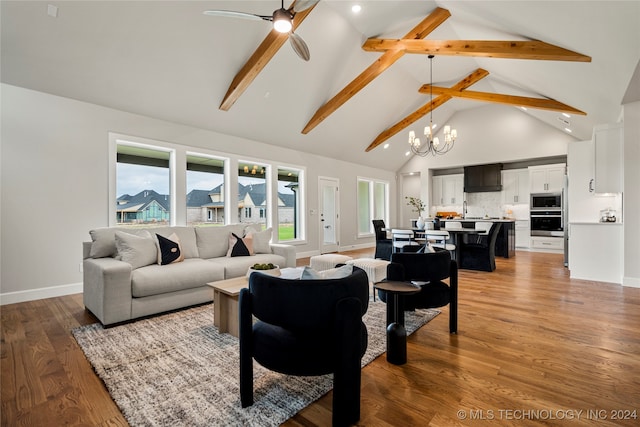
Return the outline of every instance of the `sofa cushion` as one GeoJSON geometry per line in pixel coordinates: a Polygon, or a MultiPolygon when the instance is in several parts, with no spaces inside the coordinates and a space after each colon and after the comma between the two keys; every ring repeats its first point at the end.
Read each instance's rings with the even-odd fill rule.
{"type": "Polygon", "coordinates": [[[182,251],[185,258],[200,258],[196,238],[196,233],[194,227],[182,226],[176,226],[174,227],[156,227],[149,230],[152,234],[159,234],[166,238],[175,233],[179,239],[182,251]]]}
{"type": "Polygon", "coordinates": [[[157,249],[155,240],[147,230],[141,235],[130,234],[122,231],[115,231],[115,240],[117,251],[117,259],[131,264],[132,270],[152,264],[157,262],[157,249]]]}
{"type": "Polygon", "coordinates": [[[143,297],[177,291],[200,287],[209,282],[216,281],[224,279],[224,267],[201,259],[187,259],[183,262],[171,264],[162,266],[155,264],[140,268],[132,272],[131,279],[132,293],[133,297],[143,297]]]}
{"type": "Polygon", "coordinates": [[[157,263],[160,265],[165,265],[184,261],[185,260],[179,239],[175,233],[168,237],[168,238],[156,233],[157,255],[157,263]]]}
{"type": "Polygon", "coordinates": [[[91,230],[89,233],[92,239],[92,243],[89,255],[92,258],[112,257],[117,254],[117,250],[115,240],[115,231],[121,231],[135,235],[147,236],[148,232],[147,229],[118,227],[104,227],[91,230]]]}
{"type": "Polygon", "coordinates": [[[257,254],[257,255],[245,257],[230,257],[232,258],[225,257],[208,259],[207,261],[224,267],[225,273],[225,279],[242,276],[246,274],[249,268],[256,263],[272,263],[279,266],[284,265],[286,261],[285,258],[279,255],[271,254],[257,254]]]}
{"type": "Polygon", "coordinates": [[[244,224],[232,224],[234,225],[197,227],[195,229],[198,252],[200,258],[206,259],[220,257],[225,257],[229,248],[229,237],[230,233],[235,233],[238,235],[244,235],[244,224]]]}

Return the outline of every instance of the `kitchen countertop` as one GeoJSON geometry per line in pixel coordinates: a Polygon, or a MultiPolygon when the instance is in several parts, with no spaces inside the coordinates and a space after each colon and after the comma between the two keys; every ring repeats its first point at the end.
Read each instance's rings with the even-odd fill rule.
{"type": "Polygon", "coordinates": [[[578,222],[570,222],[569,225],[602,225],[606,226],[617,225],[622,225],[622,222],[586,222],[580,221],[578,222]]]}
{"type": "Polygon", "coordinates": [[[440,218],[441,223],[442,222],[449,221],[470,222],[484,221],[503,222],[514,222],[516,221],[515,217],[514,219],[496,218],[485,218],[475,217],[473,218],[458,218],[448,219],[440,218]]]}

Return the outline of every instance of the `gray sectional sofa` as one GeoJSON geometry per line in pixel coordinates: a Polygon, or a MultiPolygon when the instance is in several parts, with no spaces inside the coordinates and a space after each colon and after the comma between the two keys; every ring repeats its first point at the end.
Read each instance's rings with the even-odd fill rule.
{"type": "Polygon", "coordinates": [[[212,290],[206,283],[245,275],[249,267],[256,263],[271,263],[284,267],[296,267],[296,249],[290,245],[270,243],[271,229],[260,231],[260,225],[233,224],[222,226],[185,227],[165,227],[138,229],[128,228],[101,228],[90,231],[92,242],[83,242],[83,294],[84,304],[105,326],[153,314],[212,301],[212,290]],[[159,265],[157,234],[178,240],[184,260],[166,265],[159,265]],[[240,237],[251,233],[255,255],[228,257],[231,232],[240,237]]]}

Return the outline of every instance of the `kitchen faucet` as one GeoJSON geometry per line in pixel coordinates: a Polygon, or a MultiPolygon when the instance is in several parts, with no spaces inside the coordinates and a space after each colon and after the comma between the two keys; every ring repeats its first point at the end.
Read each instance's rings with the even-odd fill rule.
{"type": "Polygon", "coordinates": [[[466,218],[467,210],[467,202],[465,199],[463,202],[463,211],[462,218],[464,219],[466,218]]]}

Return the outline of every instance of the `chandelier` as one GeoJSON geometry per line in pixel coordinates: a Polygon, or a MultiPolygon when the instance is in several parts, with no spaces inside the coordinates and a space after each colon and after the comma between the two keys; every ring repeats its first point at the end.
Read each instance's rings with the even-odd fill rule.
{"type": "Polygon", "coordinates": [[[433,155],[444,154],[451,150],[455,142],[457,135],[456,129],[452,129],[448,124],[443,128],[444,143],[440,144],[439,138],[434,136],[434,130],[437,125],[433,125],[433,92],[432,88],[433,84],[432,63],[434,55],[429,55],[430,65],[430,96],[432,104],[430,114],[430,124],[424,128],[425,142],[423,143],[420,138],[416,138],[414,130],[409,132],[409,142],[411,150],[413,153],[423,157],[429,154],[433,155]]]}

